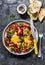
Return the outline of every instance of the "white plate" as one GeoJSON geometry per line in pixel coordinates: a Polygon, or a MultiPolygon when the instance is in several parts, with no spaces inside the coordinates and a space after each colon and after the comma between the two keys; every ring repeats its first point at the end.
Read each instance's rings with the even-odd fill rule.
{"type": "MultiPolygon", "coordinates": [[[[17,53],[11,52],[5,44],[4,40],[5,32],[9,25],[10,25],[15,22],[19,23],[20,22],[25,22],[30,24],[29,21],[23,20],[16,20],[8,24],[5,28],[3,32],[2,38],[3,42],[3,44],[7,50],[11,53],[15,55],[24,55],[30,53],[34,48],[28,51],[29,52],[21,53],[17,53]]],[[[38,43],[38,33],[36,28],[34,26],[36,38],[36,39],[38,43]]]]}

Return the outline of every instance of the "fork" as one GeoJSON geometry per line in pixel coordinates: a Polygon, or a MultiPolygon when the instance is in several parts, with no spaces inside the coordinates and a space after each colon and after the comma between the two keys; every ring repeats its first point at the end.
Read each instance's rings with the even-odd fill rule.
{"type": "Polygon", "coordinates": [[[38,57],[42,57],[41,46],[41,42],[43,35],[43,23],[39,25],[41,25],[41,27],[39,29],[39,39],[40,37],[39,49],[38,57]]]}
{"type": "Polygon", "coordinates": [[[43,36],[43,33],[39,33],[40,42],[39,46],[39,50],[38,57],[42,57],[41,48],[41,40],[43,36]]]}

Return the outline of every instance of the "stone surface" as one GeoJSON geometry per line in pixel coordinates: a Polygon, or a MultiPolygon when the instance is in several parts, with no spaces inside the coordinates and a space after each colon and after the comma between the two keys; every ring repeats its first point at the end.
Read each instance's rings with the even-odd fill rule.
{"type": "MultiPolygon", "coordinates": [[[[3,31],[7,24],[14,20],[21,19],[28,20],[29,22],[30,19],[28,15],[27,14],[23,15],[23,16],[18,14],[16,9],[19,4],[20,3],[24,3],[28,6],[29,5],[28,0],[5,0],[0,0],[0,65],[45,65],[45,20],[43,20],[43,31],[44,37],[42,41],[42,58],[38,58],[35,54],[34,56],[34,51],[33,51],[30,53],[24,56],[19,56],[13,55],[6,50],[3,44],[2,39],[2,35],[3,31]],[[15,15],[15,17],[12,21],[10,18],[10,15],[13,14],[15,15]],[[11,2],[7,2],[7,1],[11,1],[11,2]],[[13,1],[14,1],[16,2],[13,3],[13,1]]],[[[41,28],[40,24],[42,24],[38,21],[34,22],[35,26],[39,32],[39,25],[41,28]]],[[[45,7],[45,0],[39,0],[43,2],[43,7],[45,7]]],[[[39,42],[38,43],[39,45],[39,42]]]]}

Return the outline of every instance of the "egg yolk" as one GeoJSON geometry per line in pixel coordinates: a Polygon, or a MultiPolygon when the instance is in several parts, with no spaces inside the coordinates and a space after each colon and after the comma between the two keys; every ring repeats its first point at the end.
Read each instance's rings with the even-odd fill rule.
{"type": "Polygon", "coordinates": [[[19,36],[12,35],[14,36],[11,37],[11,42],[15,43],[19,40],[19,36]]]}

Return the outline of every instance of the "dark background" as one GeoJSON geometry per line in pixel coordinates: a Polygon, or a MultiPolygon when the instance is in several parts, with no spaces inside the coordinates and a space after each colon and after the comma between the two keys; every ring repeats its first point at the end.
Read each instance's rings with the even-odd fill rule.
{"type": "MultiPolygon", "coordinates": [[[[17,20],[17,19],[24,19],[24,20],[28,20],[29,22],[30,19],[29,16],[26,14],[22,16],[17,13],[16,9],[19,4],[19,3],[23,3],[26,4],[27,7],[29,4],[28,0],[11,0],[11,2],[7,2],[7,0],[0,0],[0,65],[45,65],[45,19],[43,20],[43,34],[44,34],[43,40],[42,40],[42,58],[39,58],[34,54],[34,51],[32,51],[32,52],[24,56],[17,56],[10,53],[5,48],[2,41],[2,33],[3,33],[3,31],[6,26],[8,23],[12,22],[13,20],[17,20]],[[15,16],[14,19],[13,19],[11,21],[10,16],[11,14],[14,14],[15,16]],[[14,1],[14,2],[13,2],[14,1]],[[13,2],[13,3],[12,2],[13,2]]],[[[38,20],[34,22],[34,24],[39,32],[39,26],[41,27],[40,25],[41,23],[38,20]]],[[[45,0],[39,0],[43,2],[43,6],[45,8],[45,0]]],[[[8,0],[8,1],[10,1],[10,0],[8,0]]],[[[39,41],[38,44],[39,44],[39,41]]]]}

